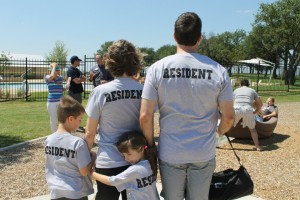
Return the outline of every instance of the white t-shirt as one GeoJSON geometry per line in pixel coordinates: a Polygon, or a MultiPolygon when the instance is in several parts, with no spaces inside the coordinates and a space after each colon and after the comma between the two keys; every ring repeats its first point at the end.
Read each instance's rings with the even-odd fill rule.
{"type": "Polygon", "coordinates": [[[102,85],[97,86],[91,93],[86,108],[86,112],[88,116],[99,121],[99,126],[97,131],[100,136],[98,144],[99,147],[97,155],[96,166],[98,168],[114,168],[131,164],[125,161],[122,155],[118,150],[115,144],[123,133],[134,130],[140,130],[139,123],[139,116],[141,101],[141,97],[143,86],[139,83],[131,78],[116,78],[114,80],[102,85]]]}
{"type": "Polygon", "coordinates": [[[218,102],[225,101],[232,101],[232,87],[229,77],[225,68],[206,56],[200,55],[196,53],[186,53],[182,54],[177,54],[169,56],[153,64],[147,72],[142,98],[157,101],[160,114],[159,158],[165,162],[178,163],[207,162],[215,157],[216,135],[215,137],[218,118],[218,102]]]}
{"type": "Polygon", "coordinates": [[[243,86],[238,88],[233,92],[234,100],[234,106],[247,106],[252,108],[253,101],[257,98],[258,98],[258,96],[257,92],[253,89],[246,86],[243,86]]]}
{"type": "Polygon", "coordinates": [[[127,199],[134,200],[159,200],[159,197],[158,192],[156,186],[156,180],[155,175],[154,177],[149,163],[148,160],[143,160],[136,164],[129,167],[128,169],[121,173],[115,176],[110,177],[109,180],[110,184],[111,184],[116,187],[119,192],[126,190],[127,194],[127,199]]]}
{"type": "Polygon", "coordinates": [[[64,197],[72,199],[78,199],[89,195],[94,193],[94,191],[91,179],[89,176],[82,176],[80,173],[80,169],[89,165],[91,161],[90,153],[86,143],[83,139],[68,133],[59,134],[55,132],[46,138],[45,143],[46,167],[46,178],[48,185],[50,191],[51,199],[55,199],[64,197]]]}

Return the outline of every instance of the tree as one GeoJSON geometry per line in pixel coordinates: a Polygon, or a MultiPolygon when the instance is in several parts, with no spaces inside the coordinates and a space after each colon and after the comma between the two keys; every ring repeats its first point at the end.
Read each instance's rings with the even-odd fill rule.
{"type": "Polygon", "coordinates": [[[255,17],[255,21],[253,27],[260,31],[261,42],[261,46],[267,50],[272,52],[276,52],[283,61],[284,67],[284,72],[285,84],[294,85],[295,81],[295,75],[297,67],[300,61],[300,0],[280,0],[271,4],[261,4],[258,12],[255,17]]]}
{"type": "MultiPolygon", "coordinates": [[[[274,49],[270,49],[264,46],[262,43],[263,40],[261,34],[261,28],[259,27],[254,27],[245,40],[245,48],[244,48],[246,56],[246,59],[255,58],[261,58],[265,60],[267,60],[274,63],[278,63],[279,61],[278,59],[279,57],[277,53],[274,49]]],[[[273,70],[273,78],[277,78],[276,72],[276,68],[280,66],[275,64],[275,69],[274,71],[272,67],[261,67],[261,69],[265,69],[265,76],[267,76],[268,69],[269,70],[273,70]]]]}
{"type": "Polygon", "coordinates": [[[244,43],[246,36],[246,34],[244,30],[238,30],[232,33],[230,32],[225,32],[216,36],[214,34],[210,34],[210,38],[209,36],[208,40],[204,34],[204,38],[199,47],[198,52],[206,55],[210,57],[218,62],[228,69],[229,73],[231,73],[231,69],[234,64],[234,61],[237,61],[241,59],[244,59],[245,56],[244,51],[244,43]]]}
{"type": "Polygon", "coordinates": [[[97,50],[97,54],[98,53],[102,55],[106,54],[108,51],[109,45],[110,47],[113,43],[113,41],[109,41],[105,42],[105,43],[101,45],[100,49],[97,50]]]}
{"type": "Polygon", "coordinates": [[[68,50],[66,50],[65,45],[62,41],[56,41],[55,45],[52,51],[47,55],[46,56],[46,60],[50,62],[56,62],[60,65],[65,66],[67,65],[67,62],[68,50]]]}
{"type": "Polygon", "coordinates": [[[216,36],[214,33],[211,33],[207,36],[204,32],[202,35],[202,39],[200,45],[198,49],[198,53],[205,55],[209,57],[212,57],[213,52],[212,54],[210,47],[210,38],[212,38],[216,36]]]}
{"type": "Polygon", "coordinates": [[[149,66],[151,65],[157,60],[156,55],[156,54],[153,48],[141,47],[143,48],[139,48],[141,52],[141,53],[145,55],[144,58],[144,64],[145,66],[149,66]]]}
{"type": "Polygon", "coordinates": [[[156,53],[156,57],[157,59],[161,59],[167,56],[172,55],[176,53],[176,46],[174,45],[165,45],[163,46],[158,49],[157,49],[156,53]]]}

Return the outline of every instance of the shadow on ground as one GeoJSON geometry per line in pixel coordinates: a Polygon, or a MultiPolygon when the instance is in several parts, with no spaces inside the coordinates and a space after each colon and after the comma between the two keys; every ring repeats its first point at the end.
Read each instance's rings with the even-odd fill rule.
{"type": "MultiPolygon", "coordinates": [[[[279,147],[277,144],[282,142],[289,138],[291,136],[278,133],[273,133],[271,137],[262,139],[259,139],[260,146],[262,146],[265,152],[266,151],[271,151],[279,149],[279,147]]],[[[233,145],[234,146],[234,144],[234,143],[248,145],[253,145],[253,143],[252,139],[235,139],[231,141],[233,145]]],[[[246,148],[236,148],[234,147],[234,148],[235,150],[248,151],[253,151],[252,149],[246,148]]],[[[231,147],[227,148],[229,147],[223,148],[225,147],[218,147],[225,150],[231,150],[231,147]]]]}
{"type": "MultiPolygon", "coordinates": [[[[23,143],[21,144],[16,146],[12,148],[5,148],[0,151],[0,170],[7,166],[17,163],[23,163],[30,162],[32,159],[32,155],[33,155],[32,151],[37,148],[43,148],[43,143],[23,143]]],[[[15,145],[17,143],[24,142],[13,138],[8,138],[13,140],[14,140],[15,145]]],[[[1,143],[2,141],[3,137],[0,137],[1,143]]],[[[4,139],[8,139],[6,138],[4,138],[4,139]]]]}
{"type": "Polygon", "coordinates": [[[19,143],[24,142],[24,140],[18,137],[4,135],[0,135],[0,148],[1,148],[15,144],[19,143]]]}

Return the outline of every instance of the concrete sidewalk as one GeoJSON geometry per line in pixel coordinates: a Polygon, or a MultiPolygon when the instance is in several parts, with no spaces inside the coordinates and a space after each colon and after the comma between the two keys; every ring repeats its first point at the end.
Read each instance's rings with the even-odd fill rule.
{"type": "MultiPolygon", "coordinates": [[[[50,195],[41,195],[43,196],[38,196],[31,198],[25,200],[48,200],[50,199],[50,195]]],[[[238,199],[239,200],[262,200],[264,199],[254,197],[249,195],[250,196],[246,196],[238,199]]],[[[159,193],[161,192],[162,188],[162,187],[161,183],[157,183],[157,188],[159,193]]],[[[95,195],[95,193],[91,195],[87,198],[90,200],[93,200],[95,195]]],[[[95,183],[94,188],[94,190],[97,191],[97,188],[95,183]]],[[[164,198],[160,197],[161,200],[164,200],[164,198]]],[[[120,196],[119,200],[123,199],[120,196]]]]}

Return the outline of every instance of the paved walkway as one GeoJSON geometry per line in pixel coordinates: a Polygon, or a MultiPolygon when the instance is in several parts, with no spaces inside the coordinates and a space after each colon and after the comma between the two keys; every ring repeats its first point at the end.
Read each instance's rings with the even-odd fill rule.
{"type": "MultiPolygon", "coordinates": [[[[50,195],[44,195],[40,196],[38,196],[31,198],[25,200],[48,200],[50,199],[50,195]]],[[[264,199],[254,197],[249,195],[250,196],[246,196],[238,199],[239,200],[262,200],[264,199]]],[[[161,183],[157,183],[157,187],[159,194],[162,188],[161,183]]],[[[93,200],[95,195],[96,194],[93,194],[88,197],[89,200],[93,200]]],[[[95,184],[94,187],[95,191],[97,191],[97,188],[95,184]]],[[[160,197],[161,200],[164,200],[164,198],[160,197]]],[[[122,198],[120,197],[119,199],[121,200],[122,198]]]]}

